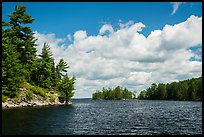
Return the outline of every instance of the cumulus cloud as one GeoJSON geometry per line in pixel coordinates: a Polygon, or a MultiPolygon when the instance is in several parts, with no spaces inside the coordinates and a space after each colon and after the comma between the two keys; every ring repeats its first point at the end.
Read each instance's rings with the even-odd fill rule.
{"type": "Polygon", "coordinates": [[[91,97],[91,95],[95,90],[99,90],[103,87],[114,87],[118,85],[122,86],[134,91],[140,91],[147,88],[154,82],[158,83],[161,82],[165,83],[174,81],[183,80],[189,78],[201,76],[202,72],[202,61],[198,60],[191,60],[192,57],[197,58],[201,57],[202,43],[202,17],[190,16],[186,21],[173,25],[166,25],[160,30],[154,30],[147,37],[142,34],[142,30],[145,26],[142,22],[136,23],[132,21],[120,25],[119,29],[114,31],[111,25],[107,24],[103,25],[99,31],[99,35],[92,35],[88,36],[86,31],[80,30],[74,33],[74,38],[73,43],[65,47],[65,39],[58,38],[53,34],[42,34],[36,31],[34,36],[38,39],[37,44],[40,45],[36,48],[40,50],[44,41],[51,45],[51,49],[56,60],[56,64],[62,57],[70,66],[68,73],[69,76],[76,75],[76,89],[74,97],[91,97]],[[101,35],[110,30],[111,35],[101,35]],[[199,45],[199,47],[196,51],[191,49],[199,45]]]}
{"type": "Polygon", "coordinates": [[[74,33],[74,39],[75,41],[79,41],[84,39],[88,36],[87,35],[86,31],[81,30],[74,33]]]}
{"type": "MultiPolygon", "coordinates": [[[[124,23],[119,23],[120,28],[125,28],[129,27],[129,26],[134,24],[134,21],[130,20],[132,21],[128,21],[127,23],[123,24],[124,23]]],[[[121,22],[121,21],[120,20],[120,22],[121,22]]]]}
{"type": "Polygon", "coordinates": [[[106,24],[104,25],[103,25],[99,31],[99,34],[102,35],[106,32],[108,31],[109,33],[113,33],[114,31],[111,25],[106,24]]]}
{"type": "Polygon", "coordinates": [[[173,11],[172,11],[171,15],[174,15],[178,9],[180,5],[186,3],[184,2],[169,2],[171,3],[173,7],[173,11]]]}
{"type": "Polygon", "coordinates": [[[67,37],[69,41],[72,41],[72,38],[70,34],[68,34],[67,37]]]}

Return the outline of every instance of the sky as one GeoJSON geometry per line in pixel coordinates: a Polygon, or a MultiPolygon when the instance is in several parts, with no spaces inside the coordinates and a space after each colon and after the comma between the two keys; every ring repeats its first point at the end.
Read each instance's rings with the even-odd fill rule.
{"type": "Polygon", "coordinates": [[[201,76],[202,72],[202,2],[2,2],[2,20],[9,20],[7,15],[13,12],[16,5],[25,5],[27,8],[27,13],[32,15],[35,20],[30,26],[35,33],[34,35],[38,40],[36,41],[38,53],[40,54],[44,42],[47,42],[51,47],[56,65],[62,57],[70,66],[68,73],[70,77],[76,75],[76,81],[75,86],[76,88],[74,98],[90,98],[95,91],[100,89],[109,87],[113,88],[119,85],[133,91],[138,95],[140,91],[146,89],[153,83],[169,83],[174,81],[178,81],[201,76]]]}

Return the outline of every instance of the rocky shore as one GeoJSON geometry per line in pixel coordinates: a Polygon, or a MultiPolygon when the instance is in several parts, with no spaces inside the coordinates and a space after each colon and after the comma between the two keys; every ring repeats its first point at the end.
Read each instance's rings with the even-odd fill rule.
{"type": "Polygon", "coordinates": [[[65,101],[60,101],[59,96],[58,94],[54,93],[55,94],[48,93],[47,92],[46,97],[44,97],[34,94],[33,95],[31,100],[28,100],[26,97],[26,92],[24,91],[22,91],[19,96],[18,98],[14,98],[14,99],[9,98],[4,102],[2,102],[2,108],[9,108],[26,107],[31,107],[40,106],[57,105],[70,105],[73,103],[69,102],[67,103],[69,104],[65,104],[65,101]]]}

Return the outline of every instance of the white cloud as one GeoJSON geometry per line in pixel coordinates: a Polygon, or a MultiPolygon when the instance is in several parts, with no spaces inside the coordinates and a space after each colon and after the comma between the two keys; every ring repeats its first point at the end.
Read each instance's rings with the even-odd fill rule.
{"type": "Polygon", "coordinates": [[[84,39],[88,36],[87,35],[86,31],[81,30],[74,33],[74,39],[75,41],[79,41],[84,39]]]}
{"type": "Polygon", "coordinates": [[[55,34],[54,33],[46,34],[42,34],[36,31],[35,32],[34,37],[38,39],[36,42],[37,45],[39,45],[35,48],[37,48],[37,55],[38,55],[42,52],[42,48],[45,42],[50,45],[51,51],[53,52],[53,56],[55,60],[55,63],[59,61],[60,60],[60,56],[63,54],[67,54],[63,52],[66,47],[65,48],[65,44],[64,44],[66,39],[64,38],[65,39],[60,38],[56,38],[55,34]]]}
{"type": "Polygon", "coordinates": [[[109,33],[113,33],[114,31],[111,25],[106,24],[104,25],[103,25],[99,31],[99,34],[102,35],[106,32],[108,31],[109,33]]]}
{"type": "Polygon", "coordinates": [[[41,46],[36,47],[39,51],[41,49],[43,42],[49,42],[50,46],[57,63],[61,57],[70,65],[69,71],[69,75],[76,75],[76,89],[74,97],[90,97],[94,90],[99,90],[103,87],[114,87],[119,85],[135,91],[140,91],[147,88],[154,82],[158,83],[161,82],[165,83],[174,81],[175,80],[183,80],[188,78],[197,77],[202,74],[202,62],[196,61],[190,61],[191,56],[192,57],[198,58],[198,55],[188,48],[194,47],[198,45],[202,45],[202,17],[192,16],[185,21],[174,25],[166,25],[160,30],[153,30],[150,35],[147,37],[140,33],[145,26],[143,23],[134,23],[131,21],[124,24],[117,30],[113,30],[112,26],[106,24],[101,27],[98,35],[94,36],[88,36],[86,31],[80,30],[74,33],[74,39],[73,44],[68,45],[68,49],[64,47],[65,39],[56,38],[54,34],[41,34],[37,31],[35,35],[38,39],[37,43],[41,46]],[[111,31],[111,35],[100,35],[107,31],[111,31]]]}
{"type": "Polygon", "coordinates": [[[174,15],[178,9],[180,5],[186,3],[184,2],[169,2],[171,3],[173,7],[173,11],[172,11],[171,15],[174,15]]]}
{"type": "Polygon", "coordinates": [[[69,41],[72,41],[72,38],[70,34],[68,34],[67,37],[69,41]]]}
{"type": "MultiPolygon", "coordinates": [[[[132,21],[128,21],[127,23],[123,24],[124,23],[119,23],[120,28],[126,28],[134,24],[134,21],[130,20],[132,21]]],[[[119,20],[120,22],[122,21],[120,20],[119,20]]]]}

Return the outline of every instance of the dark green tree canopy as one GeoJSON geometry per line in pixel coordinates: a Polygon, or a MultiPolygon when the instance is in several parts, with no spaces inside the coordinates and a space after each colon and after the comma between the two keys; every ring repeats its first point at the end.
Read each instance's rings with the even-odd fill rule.
{"type": "Polygon", "coordinates": [[[35,20],[30,15],[26,13],[26,6],[16,6],[14,12],[8,15],[9,17],[9,21],[2,21],[2,56],[3,54],[2,61],[2,99],[8,97],[14,97],[20,92],[19,88],[21,83],[25,81],[33,85],[40,87],[44,89],[48,89],[55,90],[55,92],[60,94],[66,101],[70,101],[74,94],[73,90],[75,90],[74,85],[75,77],[69,79],[68,74],[64,74],[68,71],[66,69],[70,67],[68,65],[62,58],[59,63],[55,68],[54,58],[50,48],[50,46],[45,42],[42,49],[42,53],[38,57],[36,54],[37,51],[35,41],[34,34],[28,24],[30,24],[35,20]]]}
{"type": "Polygon", "coordinates": [[[131,99],[135,98],[135,94],[132,92],[127,90],[129,89],[125,88],[123,89],[122,87],[118,86],[113,89],[109,88],[108,89],[104,88],[102,88],[102,91],[96,91],[96,92],[92,94],[92,99],[95,100],[97,99],[102,100],[116,100],[127,99],[131,99]]]}
{"type": "Polygon", "coordinates": [[[138,97],[138,99],[162,100],[198,100],[202,100],[202,77],[198,77],[200,78],[194,78],[182,81],[169,83],[165,84],[159,83],[157,87],[155,83],[151,85],[151,87],[143,91],[141,91],[138,97]]]}

